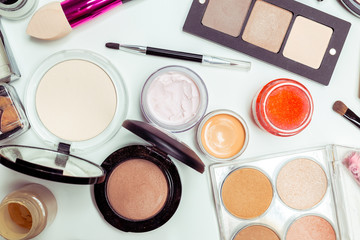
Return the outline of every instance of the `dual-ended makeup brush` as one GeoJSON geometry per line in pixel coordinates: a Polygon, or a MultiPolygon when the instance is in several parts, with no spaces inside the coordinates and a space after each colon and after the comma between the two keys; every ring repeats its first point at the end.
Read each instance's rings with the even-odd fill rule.
{"type": "Polygon", "coordinates": [[[341,101],[336,101],[333,105],[333,110],[348,120],[359,128],[360,128],[360,118],[351,110],[341,101]]]}
{"type": "Polygon", "coordinates": [[[26,30],[27,34],[33,37],[44,40],[53,40],[61,38],[70,33],[73,28],[98,16],[121,4],[131,1],[132,0],[66,0],[62,2],[52,2],[45,5],[36,12],[31,19],[26,30]]]}

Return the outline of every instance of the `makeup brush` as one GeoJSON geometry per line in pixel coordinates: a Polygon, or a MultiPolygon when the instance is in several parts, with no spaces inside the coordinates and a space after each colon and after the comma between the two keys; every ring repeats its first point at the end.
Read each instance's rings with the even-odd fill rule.
{"type": "Polygon", "coordinates": [[[360,128],[360,118],[351,110],[341,101],[336,101],[333,105],[333,110],[347,119],[355,125],[360,128]]]}
{"type": "Polygon", "coordinates": [[[28,35],[39,39],[48,40],[53,40],[61,38],[70,33],[73,28],[98,16],[117,6],[130,1],[130,0],[66,0],[62,2],[52,2],[47,4],[42,7],[34,14],[29,23],[26,31],[28,35]]]}
{"type": "Polygon", "coordinates": [[[134,45],[128,45],[108,42],[105,46],[110,49],[121,50],[127,52],[144,55],[149,55],[176,59],[197,62],[205,65],[221,67],[231,67],[246,70],[250,70],[251,66],[250,62],[219,57],[210,56],[184,52],[170,50],[151,47],[142,46],[134,45]]]}

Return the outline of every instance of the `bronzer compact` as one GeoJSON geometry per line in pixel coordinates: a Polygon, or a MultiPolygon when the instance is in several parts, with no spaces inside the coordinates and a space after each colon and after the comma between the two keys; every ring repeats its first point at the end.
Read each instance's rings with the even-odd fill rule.
{"type": "Polygon", "coordinates": [[[176,211],[180,202],[182,189],[181,184],[180,177],[176,167],[168,155],[172,156],[200,173],[204,172],[204,165],[196,153],[186,146],[153,126],[143,122],[131,120],[125,120],[122,126],[152,144],[151,146],[137,145],[131,145],[120,149],[111,154],[100,166],[107,172],[104,183],[94,185],[94,194],[97,206],[106,221],[117,229],[128,232],[145,232],[150,231],[159,227],[166,223],[173,215],[176,211]]]}
{"type": "Polygon", "coordinates": [[[185,31],[239,51],[323,84],[328,85],[345,41],[351,24],[338,18],[292,0],[210,0],[194,0],[183,29],[185,31]]]}

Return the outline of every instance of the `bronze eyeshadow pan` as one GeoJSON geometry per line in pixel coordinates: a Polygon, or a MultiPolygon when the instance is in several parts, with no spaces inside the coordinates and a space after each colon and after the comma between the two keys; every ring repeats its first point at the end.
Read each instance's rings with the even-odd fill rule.
{"type": "Polygon", "coordinates": [[[242,1],[232,0],[208,0],[204,1],[194,0],[183,27],[184,31],[215,42],[277,66],[318,82],[324,85],[328,85],[348,34],[351,24],[343,20],[292,0],[246,0],[242,1]]]}

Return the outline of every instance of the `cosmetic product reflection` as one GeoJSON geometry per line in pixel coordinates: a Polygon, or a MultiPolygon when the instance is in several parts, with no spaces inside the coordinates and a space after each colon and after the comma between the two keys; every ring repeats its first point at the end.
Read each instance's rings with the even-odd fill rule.
{"type": "Polygon", "coordinates": [[[17,20],[22,19],[28,16],[36,9],[38,2],[38,0],[1,0],[0,3],[0,15],[5,18],[13,20],[17,20]]]}
{"type": "Polygon", "coordinates": [[[341,101],[336,101],[333,105],[333,110],[342,116],[350,122],[352,123],[359,128],[360,128],[360,118],[350,109],[341,101]]]}
{"type": "Polygon", "coordinates": [[[168,156],[168,154],[201,173],[204,173],[204,165],[198,156],[189,148],[158,129],[146,123],[133,120],[125,120],[122,126],[152,144],[151,146],[135,145],[128,146],[120,149],[111,154],[101,165],[107,173],[104,183],[94,185],[94,194],[97,206],[106,221],[117,229],[127,232],[145,232],[153,230],[165,224],[173,215],[176,211],[180,202],[182,189],[181,184],[180,177],[176,167],[168,156]]]}
{"type": "Polygon", "coordinates": [[[204,82],[196,73],[189,69],[181,66],[166,66],[166,67],[159,69],[150,76],[145,83],[141,95],[141,109],[143,114],[148,121],[155,124],[160,127],[173,132],[183,132],[195,126],[205,114],[208,103],[208,93],[204,82]]]}
{"type": "Polygon", "coordinates": [[[164,57],[183,60],[201,63],[201,64],[206,65],[220,67],[226,67],[245,70],[250,70],[251,66],[250,62],[220,57],[216,57],[207,55],[203,55],[191,53],[175,51],[171,50],[142,46],[133,45],[129,45],[114,43],[106,43],[106,47],[109,48],[137,54],[164,57]]]}
{"type": "Polygon", "coordinates": [[[52,2],[45,5],[38,10],[33,16],[29,23],[26,31],[29,36],[44,40],[53,40],[61,38],[65,36],[71,32],[73,28],[92,19],[105,12],[117,6],[130,1],[131,0],[96,0],[92,1],[86,0],[66,0],[62,2],[52,2]]]}
{"type": "Polygon", "coordinates": [[[14,88],[9,85],[4,83],[0,83],[0,142],[7,141],[16,137],[20,135],[25,132],[29,128],[29,124],[19,98],[14,88]]]}
{"type": "Polygon", "coordinates": [[[270,82],[261,89],[253,99],[252,108],[253,117],[258,126],[264,130],[274,135],[285,137],[296,135],[305,129],[311,121],[314,107],[312,98],[310,93],[306,87],[300,83],[296,81],[288,79],[278,79],[270,82]]]}
{"type": "Polygon", "coordinates": [[[228,0],[224,1],[210,0],[194,0],[183,28],[184,31],[188,32],[231,48],[313,80],[325,85],[328,85],[350,28],[351,24],[343,20],[322,12],[293,0],[269,0],[265,1],[253,0],[228,0]]]}
{"type": "Polygon", "coordinates": [[[228,110],[216,110],[206,115],[199,124],[197,131],[197,142],[199,147],[206,156],[215,161],[226,161],[235,159],[241,155],[245,150],[249,141],[249,133],[248,128],[244,120],[239,115],[232,111],[228,110]]]}
{"type": "Polygon", "coordinates": [[[57,203],[55,197],[48,189],[41,185],[37,184],[29,184],[11,193],[4,198],[0,205],[0,235],[6,239],[17,240],[30,239],[35,237],[40,234],[43,230],[51,224],[55,218],[57,211],[57,203]]]}

